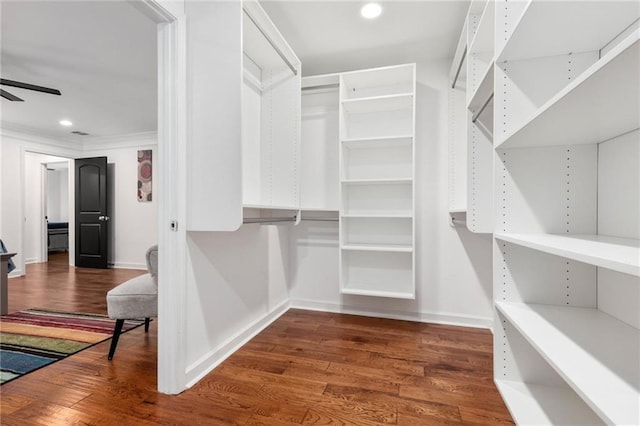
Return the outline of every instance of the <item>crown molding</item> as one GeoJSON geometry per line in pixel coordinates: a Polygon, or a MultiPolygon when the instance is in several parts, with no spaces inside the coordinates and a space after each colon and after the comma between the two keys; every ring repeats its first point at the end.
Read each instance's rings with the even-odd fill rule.
{"type": "Polygon", "coordinates": [[[56,152],[63,151],[65,155],[73,158],[81,155],[82,151],[82,146],[77,142],[61,139],[54,138],[44,135],[38,134],[29,129],[3,125],[0,128],[0,137],[5,138],[10,138],[18,140],[25,144],[25,148],[29,149],[50,151],[52,149],[56,152]]]}
{"type": "Polygon", "coordinates": [[[147,132],[143,132],[122,135],[103,137],[87,137],[83,139],[82,146],[83,152],[114,149],[133,148],[144,146],[157,146],[158,135],[156,131],[151,131],[147,132]]]}
{"type": "Polygon", "coordinates": [[[83,153],[115,149],[146,147],[153,147],[157,146],[157,131],[152,131],[105,137],[85,137],[75,141],[53,137],[39,133],[31,129],[3,124],[0,128],[0,136],[19,140],[26,143],[28,148],[42,150],[43,148],[49,152],[52,149],[57,150],[63,150],[65,154],[71,157],[81,157],[83,153]]]}

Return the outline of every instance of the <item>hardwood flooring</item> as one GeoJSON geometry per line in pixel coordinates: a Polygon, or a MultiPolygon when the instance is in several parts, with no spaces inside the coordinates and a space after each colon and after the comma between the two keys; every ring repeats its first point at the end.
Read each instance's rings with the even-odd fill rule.
{"type": "MultiPolygon", "coordinates": [[[[156,322],[146,335],[142,327],[122,335],[113,361],[107,361],[109,340],[0,387],[1,424],[6,425],[154,425],[158,424],[203,425],[282,425],[305,424],[334,425],[429,425],[452,424],[496,425],[513,423],[492,381],[492,340],[489,330],[407,322],[292,309],[281,317],[192,388],[175,397],[156,393],[156,322]]],[[[105,294],[107,290],[142,271],[74,269],[54,258],[47,264],[28,266],[26,278],[10,280],[9,311],[32,307],[99,313],[106,313],[105,294]]]]}

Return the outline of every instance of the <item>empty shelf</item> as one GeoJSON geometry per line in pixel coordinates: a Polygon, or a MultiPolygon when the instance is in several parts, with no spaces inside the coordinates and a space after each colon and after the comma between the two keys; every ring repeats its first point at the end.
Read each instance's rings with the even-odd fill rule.
{"type": "Polygon", "coordinates": [[[638,18],[639,9],[636,2],[618,2],[613,6],[607,1],[530,1],[498,58],[498,62],[566,54],[570,52],[582,52],[598,50],[604,46],[638,18]]]}
{"type": "Polygon", "coordinates": [[[496,302],[496,307],[504,316],[591,408],[608,424],[640,424],[639,396],[640,390],[640,331],[596,309],[546,305],[500,302],[496,302]]]}
{"type": "Polygon", "coordinates": [[[640,276],[640,240],[594,235],[576,235],[538,234],[495,234],[497,239],[551,254],[636,276],[640,276]]]}
{"type": "Polygon", "coordinates": [[[572,425],[579,426],[600,424],[602,422],[595,413],[589,409],[584,410],[585,404],[574,391],[566,387],[555,387],[505,380],[496,380],[495,383],[517,424],[532,425],[554,424],[567,426],[572,425]]]}
{"type": "Polygon", "coordinates": [[[365,244],[347,243],[341,246],[341,250],[364,251],[373,251],[390,252],[409,253],[413,253],[413,247],[410,245],[384,244],[365,244]]]}
{"type": "Polygon", "coordinates": [[[409,135],[398,135],[394,136],[371,138],[360,138],[344,139],[342,142],[345,147],[350,149],[365,148],[388,148],[406,146],[410,146],[413,140],[413,136],[409,135]]]}
{"type": "Polygon", "coordinates": [[[356,288],[351,288],[347,287],[341,289],[341,293],[344,294],[365,296],[386,297],[390,298],[409,299],[414,299],[415,295],[410,292],[399,292],[379,290],[371,290],[364,288],[357,288],[359,286],[353,286],[356,288]]]}
{"type": "Polygon", "coordinates": [[[341,184],[356,185],[373,185],[382,184],[386,185],[405,184],[412,184],[413,179],[409,178],[385,178],[381,179],[353,179],[343,180],[341,184]]]}
{"type": "Polygon", "coordinates": [[[390,95],[344,100],[342,104],[344,110],[349,113],[367,113],[383,111],[389,111],[405,109],[410,110],[413,106],[413,93],[405,93],[407,94],[390,95]]]}
{"type": "Polygon", "coordinates": [[[640,76],[638,72],[640,30],[636,31],[604,56],[535,112],[529,120],[498,142],[495,146],[504,148],[552,145],[567,145],[602,142],[640,127],[640,76]]]}

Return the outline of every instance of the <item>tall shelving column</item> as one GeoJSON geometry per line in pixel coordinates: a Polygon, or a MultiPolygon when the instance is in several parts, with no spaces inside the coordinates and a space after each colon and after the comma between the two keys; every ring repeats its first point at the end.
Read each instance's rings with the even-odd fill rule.
{"type": "Polygon", "coordinates": [[[415,64],[404,65],[344,73],[340,78],[340,281],[341,293],[346,294],[411,299],[415,299],[415,159],[415,64]]]}
{"type": "Polygon", "coordinates": [[[492,0],[472,2],[467,20],[467,40],[468,44],[466,81],[467,111],[466,123],[467,131],[467,227],[471,232],[482,233],[491,233],[493,229],[493,218],[492,214],[493,202],[492,180],[493,132],[493,96],[495,4],[492,0]]]}
{"type": "Polygon", "coordinates": [[[517,424],[640,424],[640,189],[640,75],[637,68],[640,61],[640,5],[636,2],[518,2],[496,1],[495,59],[494,182],[494,299],[495,303],[494,352],[494,380],[517,424]]]}

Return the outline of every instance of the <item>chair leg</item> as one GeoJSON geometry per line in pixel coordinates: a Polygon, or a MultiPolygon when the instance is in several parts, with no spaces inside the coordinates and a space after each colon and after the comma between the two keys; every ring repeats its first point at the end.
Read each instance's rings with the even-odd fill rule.
{"type": "Polygon", "coordinates": [[[147,333],[149,329],[150,319],[148,316],[146,319],[145,317],[145,333],[147,333]]]}
{"type": "Polygon", "coordinates": [[[112,360],[113,357],[115,352],[120,335],[124,324],[124,319],[117,319],[115,324],[113,336],[108,357],[108,360],[112,360]]]}

